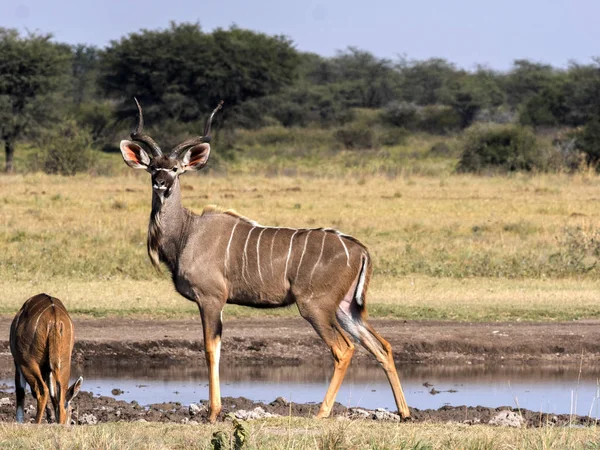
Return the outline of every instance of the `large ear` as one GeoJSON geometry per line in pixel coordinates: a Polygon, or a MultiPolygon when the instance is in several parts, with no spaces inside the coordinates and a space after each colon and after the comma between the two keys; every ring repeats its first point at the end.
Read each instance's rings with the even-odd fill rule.
{"type": "Polygon", "coordinates": [[[144,149],[139,145],[131,141],[127,140],[122,140],[120,143],[120,147],[123,158],[126,164],[132,168],[137,169],[146,169],[150,162],[150,158],[144,149]]]}
{"type": "Polygon", "coordinates": [[[67,392],[65,401],[68,403],[79,393],[83,381],[83,377],[81,375],[75,382],[74,384],[70,386],[67,392]]]}
{"type": "Polygon", "coordinates": [[[210,152],[210,145],[207,143],[203,143],[194,146],[189,149],[184,155],[181,161],[183,166],[184,170],[198,170],[205,166],[208,160],[210,152]]]}

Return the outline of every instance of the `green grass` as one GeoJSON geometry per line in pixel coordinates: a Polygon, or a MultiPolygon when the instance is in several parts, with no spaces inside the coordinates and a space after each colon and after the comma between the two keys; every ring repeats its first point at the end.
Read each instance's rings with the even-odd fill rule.
{"type": "MultiPolygon", "coordinates": [[[[248,422],[249,436],[245,449],[302,449],[306,448],[327,449],[410,449],[414,450],[439,449],[569,449],[598,449],[598,437],[596,428],[577,429],[569,428],[512,429],[451,424],[401,424],[358,421],[322,420],[291,418],[280,418],[248,422]]],[[[127,423],[116,423],[93,426],[70,427],[0,424],[0,448],[13,449],[48,448],[109,449],[208,449],[214,432],[223,431],[230,437],[233,429],[230,423],[194,425],[127,423]]]]}

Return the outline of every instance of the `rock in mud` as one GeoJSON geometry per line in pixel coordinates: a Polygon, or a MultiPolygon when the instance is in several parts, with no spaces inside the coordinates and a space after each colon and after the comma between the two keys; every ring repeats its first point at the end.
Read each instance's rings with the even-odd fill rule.
{"type": "Polygon", "coordinates": [[[12,404],[12,400],[10,398],[6,397],[7,398],[1,398],[0,401],[0,406],[11,406],[12,404]]]}
{"type": "Polygon", "coordinates": [[[382,408],[377,408],[373,414],[375,420],[399,421],[400,421],[400,416],[396,414],[390,412],[382,408]]]}
{"type": "Polygon", "coordinates": [[[242,420],[253,420],[258,419],[275,417],[279,417],[279,415],[266,412],[263,408],[259,406],[250,411],[240,410],[235,412],[235,418],[242,420]]]}
{"type": "Polygon", "coordinates": [[[274,401],[269,404],[272,406],[289,406],[290,402],[285,398],[280,396],[281,397],[277,397],[274,401]]]}
{"type": "Polygon", "coordinates": [[[116,389],[112,389],[111,394],[112,392],[112,395],[116,396],[120,395],[124,393],[124,391],[118,388],[114,388],[116,389]]]}
{"type": "Polygon", "coordinates": [[[197,404],[193,403],[189,405],[189,414],[190,416],[194,416],[202,413],[208,410],[205,405],[197,404]]]}
{"type": "Polygon", "coordinates": [[[524,424],[525,420],[522,416],[515,412],[506,410],[500,412],[490,419],[489,424],[499,426],[521,428],[524,424]]]}
{"type": "Polygon", "coordinates": [[[92,414],[82,414],[78,419],[78,423],[82,425],[94,425],[98,423],[98,420],[96,416],[92,414]]]}
{"type": "Polygon", "coordinates": [[[348,408],[348,414],[349,418],[356,419],[384,420],[387,421],[400,421],[401,419],[399,415],[392,413],[388,411],[383,408],[378,408],[374,411],[361,408],[348,408]]]}
{"type": "Polygon", "coordinates": [[[372,412],[361,408],[349,408],[348,410],[348,414],[350,418],[355,419],[370,419],[372,415],[372,412]]]}

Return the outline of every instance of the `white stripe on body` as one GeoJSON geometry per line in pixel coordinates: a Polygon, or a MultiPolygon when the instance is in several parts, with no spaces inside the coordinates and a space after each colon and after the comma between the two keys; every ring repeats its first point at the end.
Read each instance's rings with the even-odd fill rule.
{"type": "Polygon", "coordinates": [[[274,276],[273,259],[273,251],[275,240],[277,234],[280,230],[280,228],[276,228],[276,230],[273,236],[271,244],[270,253],[270,260],[271,272],[271,276],[274,276]]]}
{"type": "Polygon", "coordinates": [[[300,269],[307,247],[308,237],[309,239],[310,233],[314,230],[309,230],[306,236],[304,245],[300,260],[300,261],[297,268],[296,278],[298,278],[300,270],[300,269]]]}
{"type": "Polygon", "coordinates": [[[309,280],[309,287],[311,290],[311,296],[312,294],[312,282],[313,276],[316,270],[316,269],[320,262],[324,251],[324,247],[325,239],[327,235],[327,232],[323,230],[324,233],[323,236],[321,248],[319,256],[311,272],[309,280]]]}
{"type": "Polygon", "coordinates": [[[227,275],[228,269],[229,271],[229,266],[230,248],[234,234],[236,228],[240,221],[239,218],[234,225],[230,236],[226,250],[225,270],[227,275]]]}
{"type": "Polygon", "coordinates": [[[40,319],[44,312],[51,307],[55,306],[52,304],[42,310],[38,316],[36,321],[33,334],[35,335],[39,322],[40,319]]]}
{"type": "Polygon", "coordinates": [[[247,237],[244,247],[244,251],[242,257],[242,276],[245,281],[248,282],[248,281],[245,275],[247,262],[247,248],[250,237],[253,231],[256,227],[254,225],[249,231],[247,237]]]}
{"type": "Polygon", "coordinates": [[[293,240],[295,236],[299,231],[300,230],[296,230],[292,235],[290,241],[290,243],[288,253],[286,260],[284,275],[284,286],[287,279],[287,273],[289,261],[292,249],[293,241],[293,240]]]}
{"type": "Polygon", "coordinates": [[[345,243],[344,242],[341,234],[337,232],[336,231],[336,235],[344,248],[347,260],[347,264],[348,268],[350,266],[349,259],[349,253],[345,243]]]}
{"type": "Polygon", "coordinates": [[[260,240],[262,235],[266,229],[267,228],[263,228],[259,234],[256,247],[257,257],[257,261],[258,271],[261,282],[263,282],[263,279],[260,265],[260,261],[259,250],[260,240]]]}

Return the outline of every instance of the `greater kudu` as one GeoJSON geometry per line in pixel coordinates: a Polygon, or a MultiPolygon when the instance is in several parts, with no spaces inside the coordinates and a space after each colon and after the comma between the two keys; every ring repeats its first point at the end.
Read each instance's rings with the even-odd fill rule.
{"type": "Polygon", "coordinates": [[[222,334],[222,311],[226,303],[264,308],[281,307],[296,303],[301,314],[331,349],[334,360],[334,374],[317,417],[328,417],[354,351],[354,346],[348,335],[355,339],[377,358],[388,377],[401,417],[408,418],[409,412],[395,367],[390,345],[372,329],[366,321],[365,297],[372,271],[370,256],[365,246],[356,239],[332,229],[299,229],[262,226],[230,210],[207,207],[199,216],[182,207],[179,175],[190,170],[198,170],[205,166],[209,158],[211,121],[221,104],[213,111],[206,124],[204,136],[186,140],[165,156],[156,142],[143,133],[142,109],[136,99],[139,113],[138,124],[130,139],[121,141],[120,146],[124,160],[131,168],[147,170],[151,174],[153,191],[148,237],[148,254],[155,268],[162,262],[169,268],[176,290],[186,298],[197,303],[202,319],[206,360],[209,368],[209,421],[214,422],[221,409],[218,369],[222,334]]]}
{"type": "Polygon", "coordinates": [[[74,341],[74,330],[72,321],[65,307],[61,301],[46,294],[39,294],[26,301],[13,320],[10,331],[10,348],[15,362],[16,416],[17,422],[23,423],[24,417],[24,403],[26,383],[30,386],[33,395],[37,401],[37,411],[35,422],[40,424],[45,408],[49,423],[51,418],[51,411],[47,402],[49,395],[53,405],[56,421],[60,424],[70,423],[71,409],[70,403],[79,391],[83,380],[80,376],[72,386],[68,386],[70,375],[71,357],[74,341]]]}

